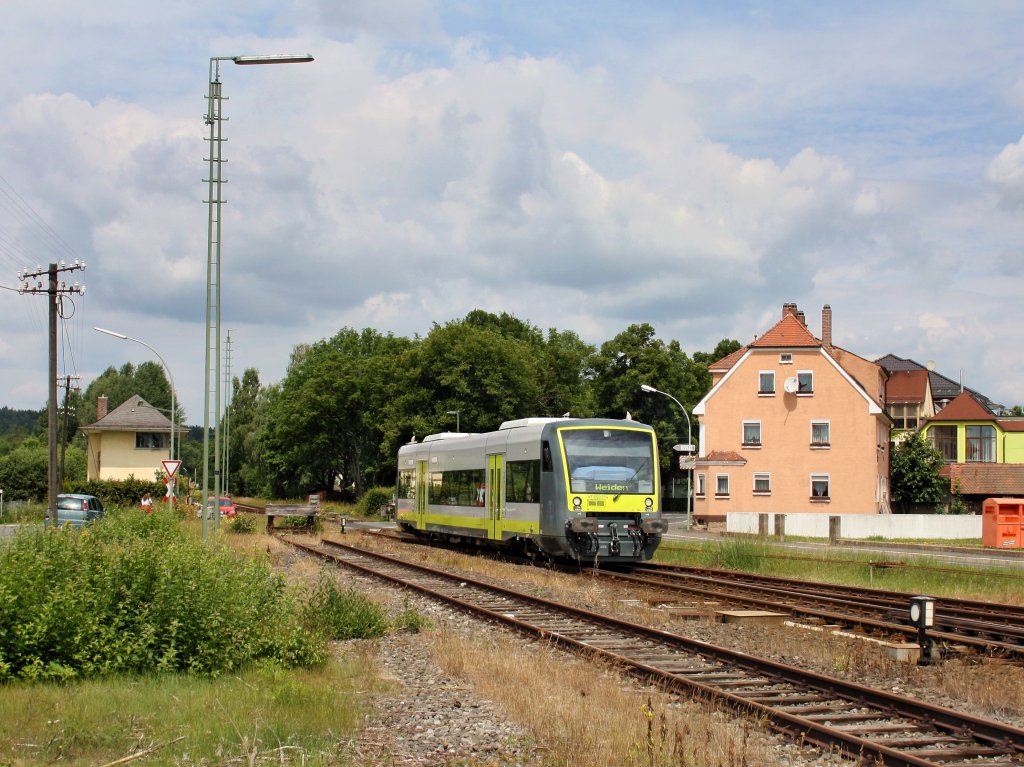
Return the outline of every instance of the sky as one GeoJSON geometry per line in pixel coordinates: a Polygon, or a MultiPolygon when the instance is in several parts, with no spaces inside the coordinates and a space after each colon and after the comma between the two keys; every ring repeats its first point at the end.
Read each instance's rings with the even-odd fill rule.
{"type": "Polygon", "coordinates": [[[211,57],[309,53],[313,63],[252,67],[222,61],[224,179],[221,243],[221,329],[231,335],[231,374],[255,367],[265,385],[283,379],[294,346],[331,337],[342,327],[420,336],[475,309],[511,313],[543,329],[570,330],[597,346],[638,322],[692,354],[729,337],[746,344],[779,320],[783,303],[796,302],[819,337],[822,305],[832,306],[834,343],[870,360],[891,353],[926,364],[1005,405],[1024,404],[1024,45],[1024,4],[1012,1],[800,2],[371,0],[174,0],[158,4],[124,0],[2,0],[0,15],[0,266],[0,361],[0,406],[45,408],[48,373],[46,298],[17,292],[19,270],[80,258],[87,269],[69,274],[87,290],[63,301],[58,375],[78,375],[83,389],[108,367],[157,359],[144,345],[96,333],[96,325],[137,338],[157,351],[169,369],[188,423],[203,423],[207,294],[209,130],[205,120],[211,57]]]}

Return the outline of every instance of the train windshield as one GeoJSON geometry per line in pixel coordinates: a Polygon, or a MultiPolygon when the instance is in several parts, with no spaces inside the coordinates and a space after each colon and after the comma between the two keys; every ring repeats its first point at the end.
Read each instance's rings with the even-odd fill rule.
{"type": "Polygon", "coordinates": [[[644,431],[604,428],[560,429],[572,492],[587,493],[634,493],[649,494],[654,491],[655,461],[652,433],[644,431]]]}

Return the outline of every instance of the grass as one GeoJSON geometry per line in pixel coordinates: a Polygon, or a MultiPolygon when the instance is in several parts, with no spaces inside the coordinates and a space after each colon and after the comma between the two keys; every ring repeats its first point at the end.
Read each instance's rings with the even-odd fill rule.
{"type": "Polygon", "coordinates": [[[180,674],[92,680],[72,685],[9,685],[0,692],[0,721],[5,722],[0,739],[0,763],[13,766],[59,762],[63,764],[104,764],[151,748],[153,752],[138,762],[149,765],[302,764],[312,767],[348,764],[343,753],[364,712],[364,692],[375,685],[372,660],[360,655],[337,659],[317,671],[286,671],[270,664],[217,680],[180,674]]]}
{"type": "Polygon", "coordinates": [[[1024,600],[1024,582],[1019,571],[1011,568],[994,568],[976,569],[936,563],[921,557],[908,556],[894,562],[880,562],[875,554],[844,551],[817,555],[794,554],[783,547],[768,543],[745,540],[727,540],[718,542],[663,542],[656,555],[657,562],[717,568],[849,585],[950,597],[1019,604],[1024,600]]]}

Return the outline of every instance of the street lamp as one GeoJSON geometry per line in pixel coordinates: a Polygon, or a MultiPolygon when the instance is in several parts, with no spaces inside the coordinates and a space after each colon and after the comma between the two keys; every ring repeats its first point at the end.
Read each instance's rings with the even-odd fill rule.
{"type": "Polygon", "coordinates": [[[451,415],[456,415],[456,432],[461,434],[460,425],[460,419],[459,421],[460,413],[459,409],[452,411],[446,411],[446,414],[451,415]]]}
{"type": "MultiPolygon", "coordinates": [[[[208,210],[208,245],[206,319],[203,453],[202,534],[205,539],[208,533],[207,509],[209,494],[210,429],[211,411],[211,373],[213,378],[214,396],[213,414],[214,428],[214,494],[218,499],[221,494],[220,398],[221,394],[221,262],[222,152],[222,98],[219,70],[221,61],[230,61],[238,65],[306,63],[314,60],[309,54],[210,57],[208,109],[205,119],[210,128],[209,141],[208,210]]],[[[214,514],[213,527],[219,526],[219,515],[214,514]]]]}
{"type": "MultiPolygon", "coordinates": [[[[692,453],[692,444],[688,443],[692,436],[692,431],[690,419],[686,409],[680,402],[680,401],[670,394],[659,390],[647,384],[642,384],[640,387],[643,392],[647,393],[660,394],[669,398],[678,405],[686,418],[687,426],[687,444],[681,447],[689,448],[692,453]]],[[[688,478],[686,504],[686,526],[688,530],[692,528],[692,515],[691,502],[692,480],[692,468],[688,473],[688,478]]]]}
{"type": "MultiPolygon", "coordinates": [[[[124,340],[133,341],[146,347],[157,356],[164,368],[169,380],[171,392],[171,402],[170,421],[171,425],[169,451],[169,459],[174,460],[175,414],[175,388],[172,374],[164,359],[154,348],[144,341],[110,330],[94,327],[95,331],[124,340]]],[[[174,489],[175,477],[168,477],[168,511],[171,511],[175,494],[174,489]]]]}

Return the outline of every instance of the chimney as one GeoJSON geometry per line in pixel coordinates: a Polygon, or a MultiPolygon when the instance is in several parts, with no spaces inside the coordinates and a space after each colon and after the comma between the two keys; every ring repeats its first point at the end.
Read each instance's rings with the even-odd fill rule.
{"type": "Polygon", "coordinates": [[[784,318],[790,315],[795,315],[797,312],[797,303],[784,303],[782,309],[782,317],[784,318]]]}
{"type": "Polygon", "coordinates": [[[806,326],[806,321],[804,312],[801,310],[796,310],[795,315],[802,325],[806,326]]]}
{"type": "Polygon", "coordinates": [[[829,349],[832,347],[832,311],[830,305],[824,304],[822,311],[822,331],[821,340],[824,346],[829,349]]]}
{"type": "Polygon", "coordinates": [[[108,413],[108,396],[99,396],[97,400],[97,421],[105,417],[108,413]]]}

